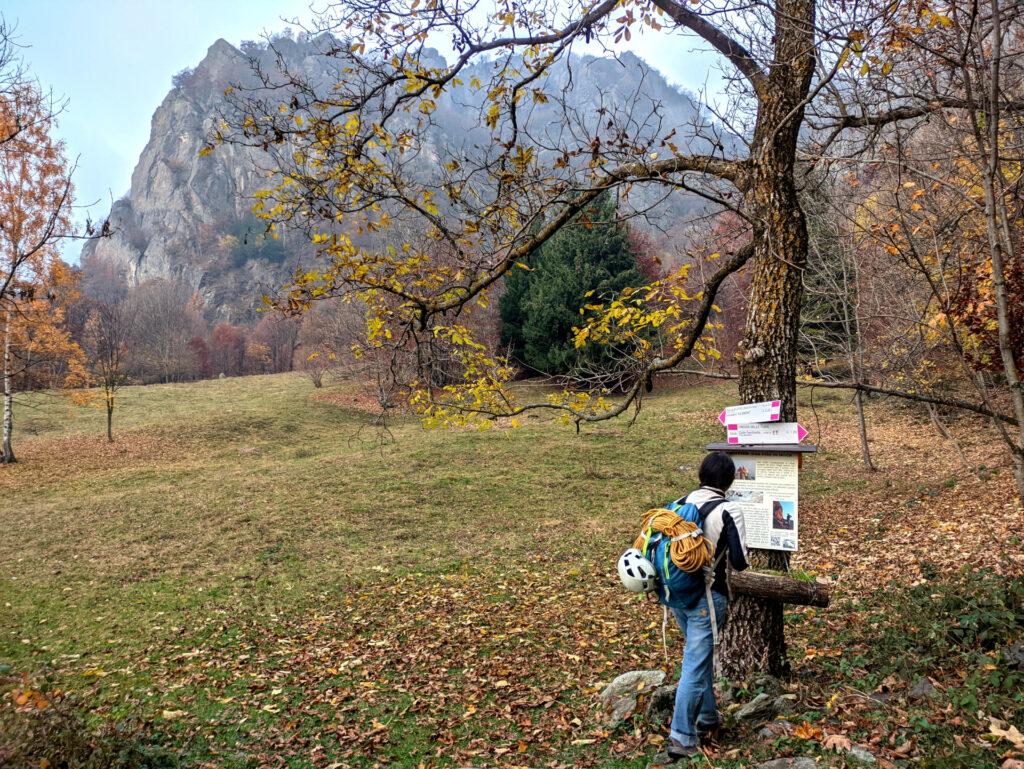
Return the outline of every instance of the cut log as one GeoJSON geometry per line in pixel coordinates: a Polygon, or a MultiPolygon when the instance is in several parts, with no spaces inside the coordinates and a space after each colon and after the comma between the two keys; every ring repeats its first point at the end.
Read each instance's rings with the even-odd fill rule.
{"type": "Polygon", "coordinates": [[[729,583],[734,594],[754,597],[783,603],[824,607],[829,606],[829,592],[827,586],[819,583],[799,580],[788,577],[749,571],[743,572],[730,572],[729,583]]]}

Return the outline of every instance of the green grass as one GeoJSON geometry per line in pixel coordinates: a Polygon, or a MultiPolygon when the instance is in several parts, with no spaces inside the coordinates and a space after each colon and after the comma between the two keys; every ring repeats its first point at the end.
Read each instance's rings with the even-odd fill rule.
{"type": "MultiPolygon", "coordinates": [[[[152,676],[123,667],[155,646],[175,645],[188,624],[223,613],[262,616],[279,610],[295,616],[355,590],[410,576],[422,585],[483,570],[517,568],[540,552],[553,555],[580,569],[613,556],[640,511],[689,486],[704,443],[714,436],[711,426],[685,427],[674,416],[699,408],[711,415],[729,395],[706,389],[677,394],[646,413],[640,427],[611,422],[576,435],[571,429],[534,419],[518,430],[424,431],[414,419],[400,418],[382,432],[368,413],[312,399],[312,387],[296,375],[126,388],[118,398],[114,447],[104,445],[102,412],[42,396],[17,413],[20,464],[4,470],[2,516],[9,535],[1,541],[0,659],[23,671],[62,670],[56,677],[65,688],[99,698],[113,716],[125,715],[124,687],[152,685],[152,676]],[[82,672],[98,668],[110,675],[82,677],[82,672]]],[[[166,701],[150,711],[178,709],[166,701]]]]}
{"type": "MultiPolygon", "coordinates": [[[[299,376],[282,375],[123,389],[115,417],[115,444],[103,440],[104,413],[43,395],[31,398],[16,412],[18,465],[0,469],[0,662],[12,668],[6,686],[19,686],[20,674],[84,712],[91,729],[110,722],[133,722],[139,746],[164,745],[185,765],[256,766],[267,756],[283,755],[290,766],[543,765],[644,767],[652,750],[628,728],[608,733],[594,719],[592,689],[624,670],[663,665],[657,617],[618,587],[612,566],[644,510],[691,488],[704,445],[720,436],[715,414],[736,399],[731,384],[656,392],[633,427],[620,420],[575,431],[544,420],[528,419],[520,429],[426,431],[412,418],[399,417],[382,429],[340,389],[334,401],[315,398],[312,386],[299,376]]],[[[858,470],[850,454],[835,451],[807,459],[801,510],[878,484],[858,470]]],[[[837,638],[811,611],[790,614],[796,663],[819,630],[837,638]]],[[[849,411],[842,397],[818,394],[814,405],[823,418],[840,418],[849,411]]],[[[872,629],[853,625],[847,643],[862,644],[872,629]]],[[[815,540],[814,516],[804,516],[800,537],[815,540]]],[[[747,755],[765,751],[750,742],[747,755]]],[[[833,670],[832,686],[845,683],[833,670]]]]}

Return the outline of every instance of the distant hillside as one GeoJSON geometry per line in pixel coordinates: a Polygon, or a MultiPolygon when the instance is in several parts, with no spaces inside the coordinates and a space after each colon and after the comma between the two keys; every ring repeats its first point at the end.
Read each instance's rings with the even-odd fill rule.
{"type": "MultiPolygon", "coordinates": [[[[221,107],[226,85],[251,82],[251,57],[272,67],[272,55],[265,47],[249,43],[238,49],[222,39],[215,42],[198,65],[175,76],[173,86],[153,116],[150,138],[134,171],[129,193],[114,204],[109,218],[116,231],[112,237],[87,243],[81,256],[85,270],[97,259],[110,259],[124,266],[133,284],[161,276],[182,281],[203,296],[208,318],[235,322],[250,320],[262,294],[278,287],[299,264],[313,256],[307,240],[298,233],[284,232],[279,240],[263,238],[263,226],[251,215],[249,196],[269,183],[267,173],[259,170],[258,159],[240,147],[222,146],[211,156],[200,158],[198,152],[221,107]]],[[[572,57],[569,65],[563,63],[550,75],[552,85],[565,92],[577,113],[597,117],[599,105],[624,105],[637,98],[661,105],[664,126],[685,126],[696,114],[695,104],[637,57],[628,53],[617,60],[589,57],[572,57]]],[[[274,42],[290,68],[299,68],[315,81],[331,82],[337,62],[319,54],[325,39],[298,41],[283,37],[274,42]]],[[[474,131],[466,103],[482,97],[466,88],[442,101],[435,116],[440,125],[435,141],[466,140],[474,131]]],[[[696,199],[679,197],[660,214],[668,221],[676,221],[697,205],[696,199]]],[[[533,110],[531,126],[556,125],[555,107],[533,110]]]]}

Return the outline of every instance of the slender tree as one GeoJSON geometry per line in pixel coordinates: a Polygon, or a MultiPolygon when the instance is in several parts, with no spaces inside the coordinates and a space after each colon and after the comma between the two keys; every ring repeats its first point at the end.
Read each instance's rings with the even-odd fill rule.
{"type": "MultiPolygon", "coordinates": [[[[58,256],[57,244],[68,234],[72,191],[69,167],[64,157],[63,144],[53,137],[54,120],[50,105],[35,85],[20,80],[0,87],[0,238],[0,311],[3,317],[3,462],[15,461],[12,446],[14,376],[17,368],[15,342],[19,325],[25,325],[17,316],[24,310],[28,319],[32,317],[36,293],[45,283],[58,256]]],[[[0,68],[3,64],[4,46],[0,39],[0,68]]]]}
{"type": "MultiPolygon", "coordinates": [[[[881,65],[842,78],[835,91],[838,111],[848,113],[834,123],[824,147],[814,148],[822,162],[854,165],[847,179],[862,180],[864,192],[851,228],[867,250],[878,254],[863,274],[884,302],[874,302],[874,390],[925,402],[940,433],[947,435],[934,406],[958,409],[989,417],[1012,460],[1020,497],[1024,500],[1024,393],[1019,369],[1024,362],[1023,262],[1016,222],[1021,214],[1019,156],[1024,143],[1024,6],[999,0],[958,0],[949,3],[902,8],[892,21],[888,36],[873,40],[861,50],[865,58],[881,65]],[[886,123],[867,114],[880,108],[900,118],[886,123]],[[830,143],[844,127],[843,142],[830,143]]],[[[864,393],[866,381],[859,377],[847,385],[864,393]]]]}
{"type": "Polygon", "coordinates": [[[72,338],[65,319],[67,306],[77,298],[77,275],[59,260],[55,260],[40,281],[33,285],[23,284],[8,297],[7,308],[3,310],[3,413],[2,454],[0,461],[10,463],[16,461],[12,445],[14,396],[17,391],[82,387],[89,383],[82,350],[72,338]]]}
{"type": "Polygon", "coordinates": [[[63,143],[53,137],[55,122],[47,100],[34,84],[21,84],[0,95],[0,135],[6,134],[10,137],[0,145],[0,303],[6,302],[10,291],[18,290],[19,284],[33,282],[46,273],[46,267],[55,257],[59,242],[71,234],[70,213],[72,202],[71,170],[65,158],[63,143]]]}
{"type": "Polygon", "coordinates": [[[135,320],[135,313],[129,301],[122,300],[111,302],[97,301],[93,303],[84,329],[84,344],[90,369],[95,380],[103,392],[106,415],[106,433],[109,442],[113,442],[113,418],[117,393],[128,380],[126,366],[130,341],[135,320]]]}

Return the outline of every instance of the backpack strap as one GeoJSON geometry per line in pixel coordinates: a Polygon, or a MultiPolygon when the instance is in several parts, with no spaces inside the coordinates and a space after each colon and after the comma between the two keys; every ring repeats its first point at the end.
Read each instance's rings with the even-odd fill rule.
{"type": "MultiPolygon", "coordinates": [[[[707,600],[713,639],[713,648],[717,649],[719,642],[719,634],[717,624],[717,618],[713,600],[711,587],[714,581],[717,569],[727,552],[727,548],[723,548],[716,556],[713,562],[705,573],[705,595],[707,600]]],[[[705,502],[697,511],[702,525],[709,515],[728,500],[723,497],[719,497],[705,502]]]]}
{"type": "Polygon", "coordinates": [[[688,495],[687,495],[667,504],[665,508],[673,512],[677,512],[686,502],[688,495]]]}
{"type": "Polygon", "coordinates": [[[718,497],[706,502],[698,508],[698,514],[702,524],[712,512],[720,506],[728,501],[725,497],[718,497]]]}

